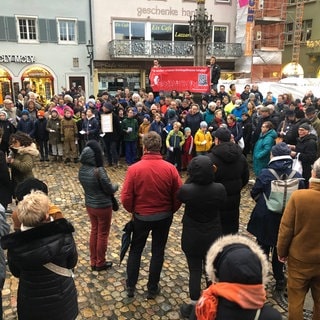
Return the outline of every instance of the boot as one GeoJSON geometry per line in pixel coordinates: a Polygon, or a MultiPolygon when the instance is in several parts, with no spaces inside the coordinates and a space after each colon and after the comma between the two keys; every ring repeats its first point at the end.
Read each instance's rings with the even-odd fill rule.
{"type": "Polygon", "coordinates": [[[53,162],[57,162],[58,160],[58,158],[55,154],[52,159],[53,162]]]}
{"type": "Polygon", "coordinates": [[[58,162],[62,162],[63,159],[62,156],[58,156],[58,162]]]}
{"type": "Polygon", "coordinates": [[[47,161],[48,163],[49,159],[48,155],[45,155],[45,161],[47,161]]]}

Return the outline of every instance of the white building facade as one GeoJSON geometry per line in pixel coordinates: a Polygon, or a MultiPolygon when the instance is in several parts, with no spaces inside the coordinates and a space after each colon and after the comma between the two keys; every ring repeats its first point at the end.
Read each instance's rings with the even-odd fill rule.
{"type": "Polygon", "coordinates": [[[90,72],[88,65],[87,50],[86,45],[90,39],[90,1],[79,1],[71,0],[67,2],[59,0],[52,2],[40,0],[31,0],[27,2],[20,0],[13,1],[9,0],[2,0],[0,18],[0,105],[6,94],[16,97],[21,89],[36,91],[46,102],[55,94],[59,93],[65,88],[69,89],[73,86],[81,86],[86,91],[91,91],[90,72]]]}
{"type": "MultiPolygon", "coordinates": [[[[110,91],[111,93],[122,87],[129,87],[131,91],[149,87],[148,75],[154,59],[159,59],[161,66],[176,66],[193,65],[193,53],[192,38],[189,32],[189,18],[194,14],[197,7],[197,0],[142,0],[130,1],[124,0],[112,1],[92,0],[94,58],[94,92],[110,91]]],[[[242,48],[240,43],[235,43],[237,0],[207,0],[205,5],[208,15],[212,15],[213,23],[211,44],[209,46],[207,54],[208,62],[211,55],[215,55],[223,71],[225,76],[234,72],[235,61],[242,55],[242,48]]]]}

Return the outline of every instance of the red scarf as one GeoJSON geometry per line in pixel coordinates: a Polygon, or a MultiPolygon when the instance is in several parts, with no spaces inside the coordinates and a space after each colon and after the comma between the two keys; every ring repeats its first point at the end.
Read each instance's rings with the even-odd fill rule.
{"type": "Polygon", "coordinates": [[[263,284],[250,285],[246,284],[231,283],[223,282],[213,284],[205,290],[203,292],[201,297],[196,305],[196,312],[197,320],[215,320],[218,306],[218,297],[222,297],[241,306],[244,309],[253,309],[253,310],[262,308],[265,302],[266,298],[266,293],[263,284]]]}

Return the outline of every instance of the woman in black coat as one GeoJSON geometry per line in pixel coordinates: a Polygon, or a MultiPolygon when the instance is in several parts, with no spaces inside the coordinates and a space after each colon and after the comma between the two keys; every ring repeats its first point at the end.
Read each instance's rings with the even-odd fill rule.
{"type": "Polygon", "coordinates": [[[220,127],[215,133],[215,144],[208,156],[217,169],[215,173],[215,181],[223,184],[227,193],[227,202],[221,213],[221,220],[223,232],[224,235],[233,233],[236,234],[239,229],[239,208],[242,188],[247,184],[249,177],[249,170],[247,161],[240,147],[233,142],[230,142],[231,136],[230,131],[226,128],[220,127]]]}
{"type": "Polygon", "coordinates": [[[19,278],[17,309],[19,320],[41,320],[45,319],[50,320],[72,320],[76,319],[78,312],[77,293],[73,277],[72,269],[76,266],[78,256],[74,240],[72,234],[74,230],[73,226],[65,219],[60,219],[52,221],[48,221],[49,201],[48,197],[40,191],[37,191],[25,196],[23,200],[19,202],[17,209],[18,217],[22,224],[21,231],[4,236],[1,240],[1,245],[3,249],[7,249],[8,264],[11,272],[14,276],[19,278]]]}
{"type": "Polygon", "coordinates": [[[8,167],[6,161],[6,157],[3,151],[1,149],[0,152],[0,203],[6,210],[8,205],[12,202],[13,189],[8,167]]]}
{"type": "Polygon", "coordinates": [[[189,278],[189,291],[191,302],[190,304],[183,304],[180,309],[181,313],[184,317],[188,317],[194,305],[200,296],[201,290],[201,279],[206,253],[213,242],[222,235],[222,230],[220,218],[220,209],[224,206],[226,199],[226,191],[222,184],[214,182],[214,171],[210,159],[206,156],[198,156],[193,158],[188,167],[189,178],[186,182],[180,189],[178,193],[178,199],[185,204],[185,211],[182,221],[183,225],[181,242],[183,250],[186,256],[190,275],[189,278]]]}

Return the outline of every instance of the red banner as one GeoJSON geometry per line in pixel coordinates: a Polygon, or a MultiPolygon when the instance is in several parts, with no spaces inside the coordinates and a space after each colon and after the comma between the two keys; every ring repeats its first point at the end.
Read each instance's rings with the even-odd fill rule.
{"type": "Polygon", "coordinates": [[[188,90],[195,93],[206,93],[210,91],[210,67],[186,66],[177,66],[175,67],[162,67],[152,68],[149,75],[150,84],[154,92],[165,91],[169,91],[176,90],[180,92],[183,91],[188,90]]]}

